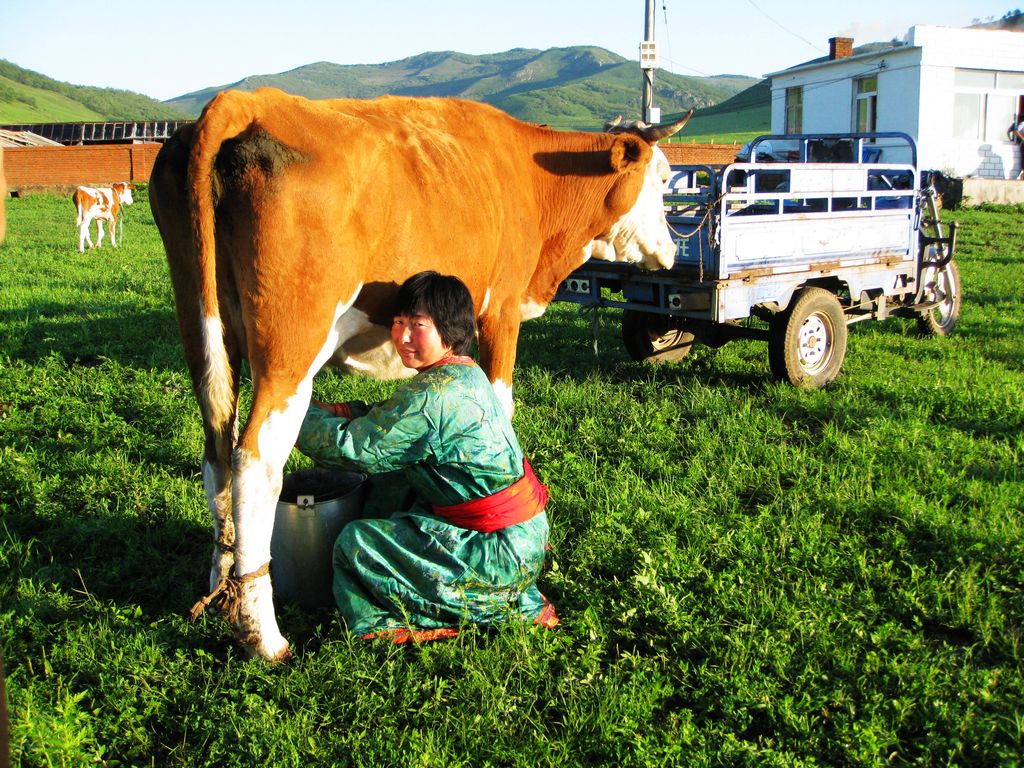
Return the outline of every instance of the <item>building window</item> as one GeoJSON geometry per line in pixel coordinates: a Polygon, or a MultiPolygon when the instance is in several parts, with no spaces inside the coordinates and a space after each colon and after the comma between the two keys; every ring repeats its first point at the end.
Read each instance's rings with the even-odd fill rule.
{"type": "Polygon", "coordinates": [[[854,82],[855,86],[855,108],[854,113],[855,121],[854,130],[858,132],[873,132],[877,130],[877,76],[857,78],[854,82]]]}
{"type": "Polygon", "coordinates": [[[962,92],[954,94],[954,137],[958,139],[976,140],[981,138],[981,130],[985,99],[983,94],[962,92]]]}
{"type": "Polygon", "coordinates": [[[983,141],[994,144],[1007,141],[1007,128],[1019,119],[1020,110],[1024,104],[1024,72],[998,72],[986,70],[957,69],[954,76],[953,113],[953,134],[955,138],[968,141],[983,141]]]}
{"type": "Polygon", "coordinates": [[[802,100],[803,90],[802,86],[793,87],[787,88],[785,92],[785,133],[793,134],[802,132],[802,100]]]}

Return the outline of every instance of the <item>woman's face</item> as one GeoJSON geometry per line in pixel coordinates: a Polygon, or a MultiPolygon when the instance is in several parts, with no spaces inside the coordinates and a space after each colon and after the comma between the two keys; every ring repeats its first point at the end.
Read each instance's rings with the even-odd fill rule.
{"type": "Polygon", "coordinates": [[[421,371],[435,364],[444,357],[451,354],[452,349],[445,344],[430,315],[418,314],[412,316],[398,315],[394,317],[391,332],[391,338],[404,366],[421,371]]]}

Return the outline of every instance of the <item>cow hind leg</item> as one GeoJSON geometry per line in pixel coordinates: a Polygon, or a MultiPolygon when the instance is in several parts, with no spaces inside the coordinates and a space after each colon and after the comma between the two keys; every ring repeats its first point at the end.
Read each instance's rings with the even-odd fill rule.
{"type": "Polygon", "coordinates": [[[239,445],[232,454],[235,580],[238,585],[238,606],[228,613],[238,639],[250,653],[272,660],[281,660],[289,655],[288,643],[280,632],[275,616],[269,572],[270,548],[277,501],[281,491],[283,468],[293,446],[312,394],[312,373],[295,386],[276,386],[264,380],[254,394],[252,414],[239,445]],[[284,389],[293,393],[283,400],[279,394],[265,395],[268,390],[280,393],[284,389]]]}
{"type": "Polygon", "coordinates": [[[79,224],[79,251],[84,253],[85,249],[85,244],[88,243],[89,248],[93,249],[93,243],[89,233],[91,222],[87,221],[81,221],[79,224]]]}
{"type": "MultiPolygon", "coordinates": [[[[233,481],[231,463],[232,450],[236,442],[238,380],[236,376],[230,379],[235,404],[230,419],[218,425],[212,415],[212,410],[204,395],[199,397],[205,432],[205,448],[202,463],[203,485],[213,525],[214,543],[209,577],[210,593],[192,607],[192,618],[196,620],[206,607],[215,611],[222,607],[221,592],[231,577],[235,548],[235,534],[232,501],[233,481]]],[[[200,381],[201,377],[193,371],[193,377],[200,381]]],[[[238,360],[234,362],[237,370],[238,360]]]]}
{"type": "Polygon", "coordinates": [[[210,589],[213,590],[230,576],[234,560],[235,537],[232,504],[232,493],[231,450],[235,440],[233,419],[229,433],[216,433],[209,430],[206,441],[207,445],[202,465],[203,483],[214,528],[214,541],[210,577],[210,589]]]}
{"type": "MultiPolygon", "coordinates": [[[[289,655],[288,644],[281,634],[275,617],[269,573],[270,549],[276,506],[280,493],[284,465],[293,447],[312,395],[314,376],[340,346],[343,336],[350,331],[343,317],[360,290],[357,285],[348,301],[337,304],[332,321],[323,323],[328,330],[324,339],[310,337],[302,341],[295,337],[286,352],[290,359],[264,358],[262,363],[253,366],[253,400],[249,418],[232,458],[233,491],[232,495],[235,536],[235,563],[233,580],[238,584],[238,604],[229,615],[237,638],[252,654],[279,661],[289,655]],[[304,370],[295,364],[299,360],[310,361],[304,370]]],[[[310,317],[310,326],[318,326],[317,318],[310,317]]]]}
{"type": "MultiPolygon", "coordinates": [[[[102,248],[102,241],[104,236],[103,227],[103,220],[98,218],[96,219],[97,239],[96,248],[102,248]]],[[[90,244],[90,248],[93,248],[92,244],[90,244]]]]}

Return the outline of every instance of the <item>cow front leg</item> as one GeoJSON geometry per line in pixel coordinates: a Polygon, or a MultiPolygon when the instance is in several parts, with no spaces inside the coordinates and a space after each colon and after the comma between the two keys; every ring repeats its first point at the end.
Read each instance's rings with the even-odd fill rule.
{"type": "Polygon", "coordinates": [[[115,219],[108,220],[108,230],[112,247],[117,248],[116,234],[115,219]]]}
{"type": "Polygon", "coordinates": [[[485,314],[479,320],[479,350],[481,367],[487,375],[499,400],[511,419],[514,409],[512,386],[512,378],[515,361],[520,319],[518,308],[514,312],[502,310],[485,314]]]}
{"type": "Polygon", "coordinates": [[[268,408],[268,398],[255,391],[252,411],[239,447],[233,452],[233,512],[235,528],[235,565],[233,578],[238,590],[237,611],[229,614],[237,639],[252,654],[276,662],[290,656],[288,643],[279,630],[274,609],[271,580],[269,574],[271,539],[277,503],[281,489],[283,468],[293,446],[312,395],[312,376],[297,386],[294,394],[285,401],[268,408]]]}

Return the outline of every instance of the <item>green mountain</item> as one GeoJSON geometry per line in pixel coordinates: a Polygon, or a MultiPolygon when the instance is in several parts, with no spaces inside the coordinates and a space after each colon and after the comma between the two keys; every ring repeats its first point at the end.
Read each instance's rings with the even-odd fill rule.
{"type": "MultiPolygon", "coordinates": [[[[616,115],[635,120],[640,114],[641,73],[638,64],[597,46],[546,49],[515,49],[502,53],[477,56],[448,51],[425,53],[402,60],[374,65],[340,65],[322,61],[278,74],[251,76],[237,82],[185,94],[164,102],[176,109],[196,116],[217,92],[227,89],[253,90],[266,85],[309,98],[370,97],[386,94],[417,96],[454,96],[491,103],[518,118],[555,127],[594,130],[616,115]]],[[[655,75],[655,103],[665,114],[716,105],[759,81],[743,76],[690,77],[658,70],[655,75]]]]}
{"type": "MultiPolygon", "coordinates": [[[[696,111],[678,138],[683,141],[715,139],[719,143],[729,142],[744,143],[757,135],[770,132],[771,119],[771,89],[769,80],[761,80],[719,104],[696,111]]],[[[663,112],[663,122],[682,116],[663,112]]]]}
{"type": "MultiPolygon", "coordinates": [[[[402,60],[374,65],[340,65],[322,61],[275,75],[256,75],[228,85],[208,88],[162,102],[129,91],[73,85],[55,80],[0,59],[0,123],[13,123],[185,119],[196,116],[217,92],[229,88],[251,90],[267,85],[311,98],[347,97],[368,98],[384,94],[423,96],[455,96],[488,102],[521,119],[564,129],[596,130],[616,114],[634,120],[640,113],[641,75],[638,64],[599,47],[575,47],[544,50],[514,49],[503,53],[477,56],[451,52],[425,53],[402,60]]],[[[691,77],[658,70],[655,74],[655,105],[661,108],[663,120],[694,108],[698,109],[683,136],[767,131],[770,96],[767,82],[741,76],[691,77]]]]}
{"type": "Polygon", "coordinates": [[[11,124],[15,123],[185,119],[188,115],[147,96],[124,90],[75,85],[55,80],[0,58],[0,123],[11,124]]]}

